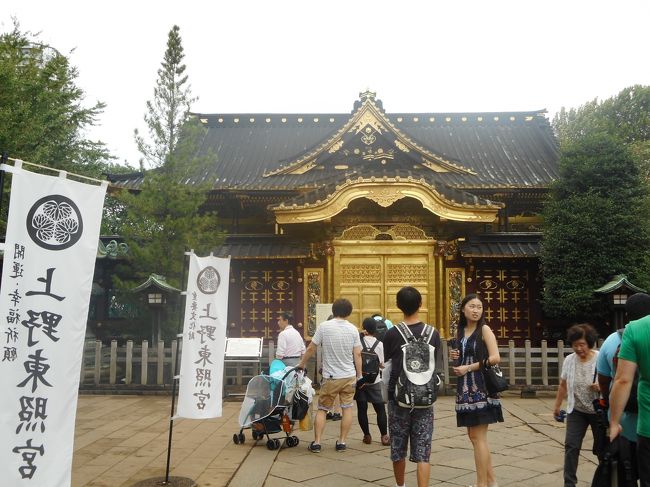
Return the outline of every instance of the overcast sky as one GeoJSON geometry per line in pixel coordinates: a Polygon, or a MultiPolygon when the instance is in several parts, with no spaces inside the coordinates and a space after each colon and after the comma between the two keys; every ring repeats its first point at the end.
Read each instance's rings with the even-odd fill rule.
{"type": "Polygon", "coordinates": [[[596,97],[603,100],[634,84],[650,84],[649,39],[650,2],[646,0],[588,1],[571,0],[521,1],[404,0],[382,1],[334,0],[320,1],[199,0],[150,1],[1,0],[0,5],[0,32],[12,30],[11,16],[17,17],[23,31],[41,32],[40,39],[67,55],[79,71],[78,85],[85,91],[88,105],[99,99],[108,105],[91,137],[105,142],[114,155],[135,165],[139,157],[133,141],[133,128],[144,129],[145,102],[151,97],[170,28],[179,24],[193,93],[199,97],[192,110],[207,113],[349,113],[360,91],[371,88],[383,102],[387,112],[504,111],[548,109],[550,117],[562,107],[577,107],[596,97]]]}

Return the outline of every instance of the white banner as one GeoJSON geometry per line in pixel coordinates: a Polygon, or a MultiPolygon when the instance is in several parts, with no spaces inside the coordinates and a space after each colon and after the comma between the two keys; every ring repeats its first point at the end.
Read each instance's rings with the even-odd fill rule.
{"type": "Polygon", "coordinates": [[[222,398],[224,358],[228,309],[228,299],[230,258],[201,257],[191,253],[186,295],[178,404],[177,416],[195,419],[206,419],[222,416],[222,398]]]}
{"type": "Polygon", "coordinates": [[[81,363],[106,184],[96,186],[22,170],[17,162],[16,167],[7,169],[13,173],[2,278],[0,289],[0,336],[3,346],[3,357],[0,363],[0,464],[2,468],[2,486],[64,487],[71,484],[74,431],[81,363]]]}

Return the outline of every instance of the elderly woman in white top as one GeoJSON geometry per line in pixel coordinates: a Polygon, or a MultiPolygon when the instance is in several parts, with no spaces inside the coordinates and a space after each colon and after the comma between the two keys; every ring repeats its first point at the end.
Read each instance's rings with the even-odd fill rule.
{"type": "Polygon", "coordinates": [[[593,400],[598,398],[599,387],[595,379],[596,364],[598,352],[592,349],[596,345],[597,334],[593,327],[587,324],[580,324],[570,327],[567,333],[567,338],[574,352],[565,358],[561,374],[561,379],[554,406],[554,415],[559,418],[562,401],[567,397],[567,408],[564,469],[564,487],[575,487],[577,482],[576,472],[582,443],[588,427],[592,428],[592,434],[597,435],[597,417],[593,404],[593,400]]]}

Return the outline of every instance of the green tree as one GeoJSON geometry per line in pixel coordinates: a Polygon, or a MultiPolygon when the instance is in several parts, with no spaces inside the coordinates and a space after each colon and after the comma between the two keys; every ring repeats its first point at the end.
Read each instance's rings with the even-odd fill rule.
{"type": "Polygon", "coordinates": [[[589,102],[576,109],[567,109],[563,107],[553,120],[553,127],[558,137],[561,146],[579,139],[591,133],[602,132],[618,138],[626,145],[639,168],[643,178],[650,181],[650,86],[635,85],[624,89],[615,96],[600,102],[596,99],[589,102]]]}
{"type": "Polygon", "coordinates": [[[170,284],[179,288],[183,286],[181,279],[185,250],[192,248],[196,253],[205,255],[219,243],[221,237],[214,214],[206,210],[206,202],[210,183],[193,178],[207,161],[196,156],[197,139],[204,134],[204,128],[199,121],[189,116],[190,105],[192,101],[183,62],[183,50],[178,26],[174,26],[169,33],[167,46],[154,91],[154,99],[146,103],[147,109],[145,119],[152,140],[146,143],[136,131],[136,140],[143,156],[154,168],[143,172],[143,181],[137,192],[124,191],[117,196],[122,208],[118,230],[129,246],[131,254],[129,279],[116,279],[118,288],[129,289],[140,283],[151,273],[164,275],[170,284]]]}
{"type": "MultiPolygon", "coordinates": [[[[0,149],[10,157],[93,177],[98,177],[111,166],[111,157],[104,144],[98,141],[89,140],[85,134],[86,130],[95,124],[105,106],[99,102],[89,106],[84,106],[84,92],[77,84],[78,70],[70,64],[69,59],[54,48],[40,43],[37,36],[27,32],[21,32],[19,24],[14,20],[13,31],[0,34],[0,149]]],[[[0,220],[0,233],[4,233],[6,222],[5,218],[9,191],[5,191],[2,204],[3,214],[0,220]]]]}
{"type": "Polygon", "coordinates": [[[146,103],[147,112],[144,117],[151,141],[147,142],[136,128],[134,132],[136,143],[145,160],[153,167],[161,167],[167,162],[169,157],[174,151],[181,135],[181,130],[186,121],[191,105],[197,99],[192,97],[188,77],[185,73],[186,67],[183,63],[184,53],[179,27],[174,25],[168,34],[167,47],[161,67],[158,71],[158,77],[154,91],[154,98],[146,103]]]}
{"type": "Polygon", "coordinates": [[[591,319],[604,317],[600,302],[592,292],[617,274],[625,274],[636,283],[647,286],[649,276],[646,250],[650,242],[646,187],[639,175],[639,170],[626,147],[618,138],[607,135],[599,128],[591,127],[583,133],[565,141],[561,149],[560,166],[560,177],[551,187],[551,197],[544,210],[544,236],[541,257],[544,275],[543,306],[550,317],[572,319],[591,319]]]}

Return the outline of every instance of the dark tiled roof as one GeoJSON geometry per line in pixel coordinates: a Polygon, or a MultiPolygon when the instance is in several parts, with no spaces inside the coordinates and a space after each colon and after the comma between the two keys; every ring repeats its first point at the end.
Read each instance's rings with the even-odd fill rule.
{"type": "Polygon", "coordinates": [[[541,233],[505,233],[492,233],[482,234],[470,237],[465,242],[461,242],[459,246],[461,255],[465,257],[485,257],[532,258],[538,256],[541,248],[541,233]]]}
{"type": "Polygon", "coordinates": [[[310,255],[310,250],[308,246],[303,243],[292,242],[281,237],[257,236],[253,235],[247,236],[239,236],[227,237],[223,244],[214,249],[213,254],[218,257],[226,257],[230,256],[233,259],[282,259],[305,258],[310,255]]]}
{"type": "MultiPolygon", "coordinates": [[[[452,171],[435,171],[422,166],[421,152],[396,150],[384,168],[377,159],[369,160],[356,153],[339,151],[329,156],[326,151],[318,158],[318,166],[300,174],[285,170],[336,136],[347,137],[344,147],[348,147],[350,132],[338,134],[358,111],[352,114],[196,114],[206,129],[198,152],[214,162],[190,180],[195,182],[212,181],[214,190],[295,190],[301,192],[321,188],[328,183],[350,177],[367,176],[374,172],[392,175],[411,171],[416,179],[423,177],[439,186],[468,190],[483,188],[545,188],[557,175],[558,149],[548,121],[541,111],[492,113],[408,113],[382,114],[392,129],[379,135],[386,138],[374,145],[395,143],[394,131],[398,131],[427,153],[434,154],[451,165],[452,171]]],[[[142,175],[138,174],[132,179],[121,179],[114,182],[118,187],[136,188],[142,183],[142,175]]]]}

